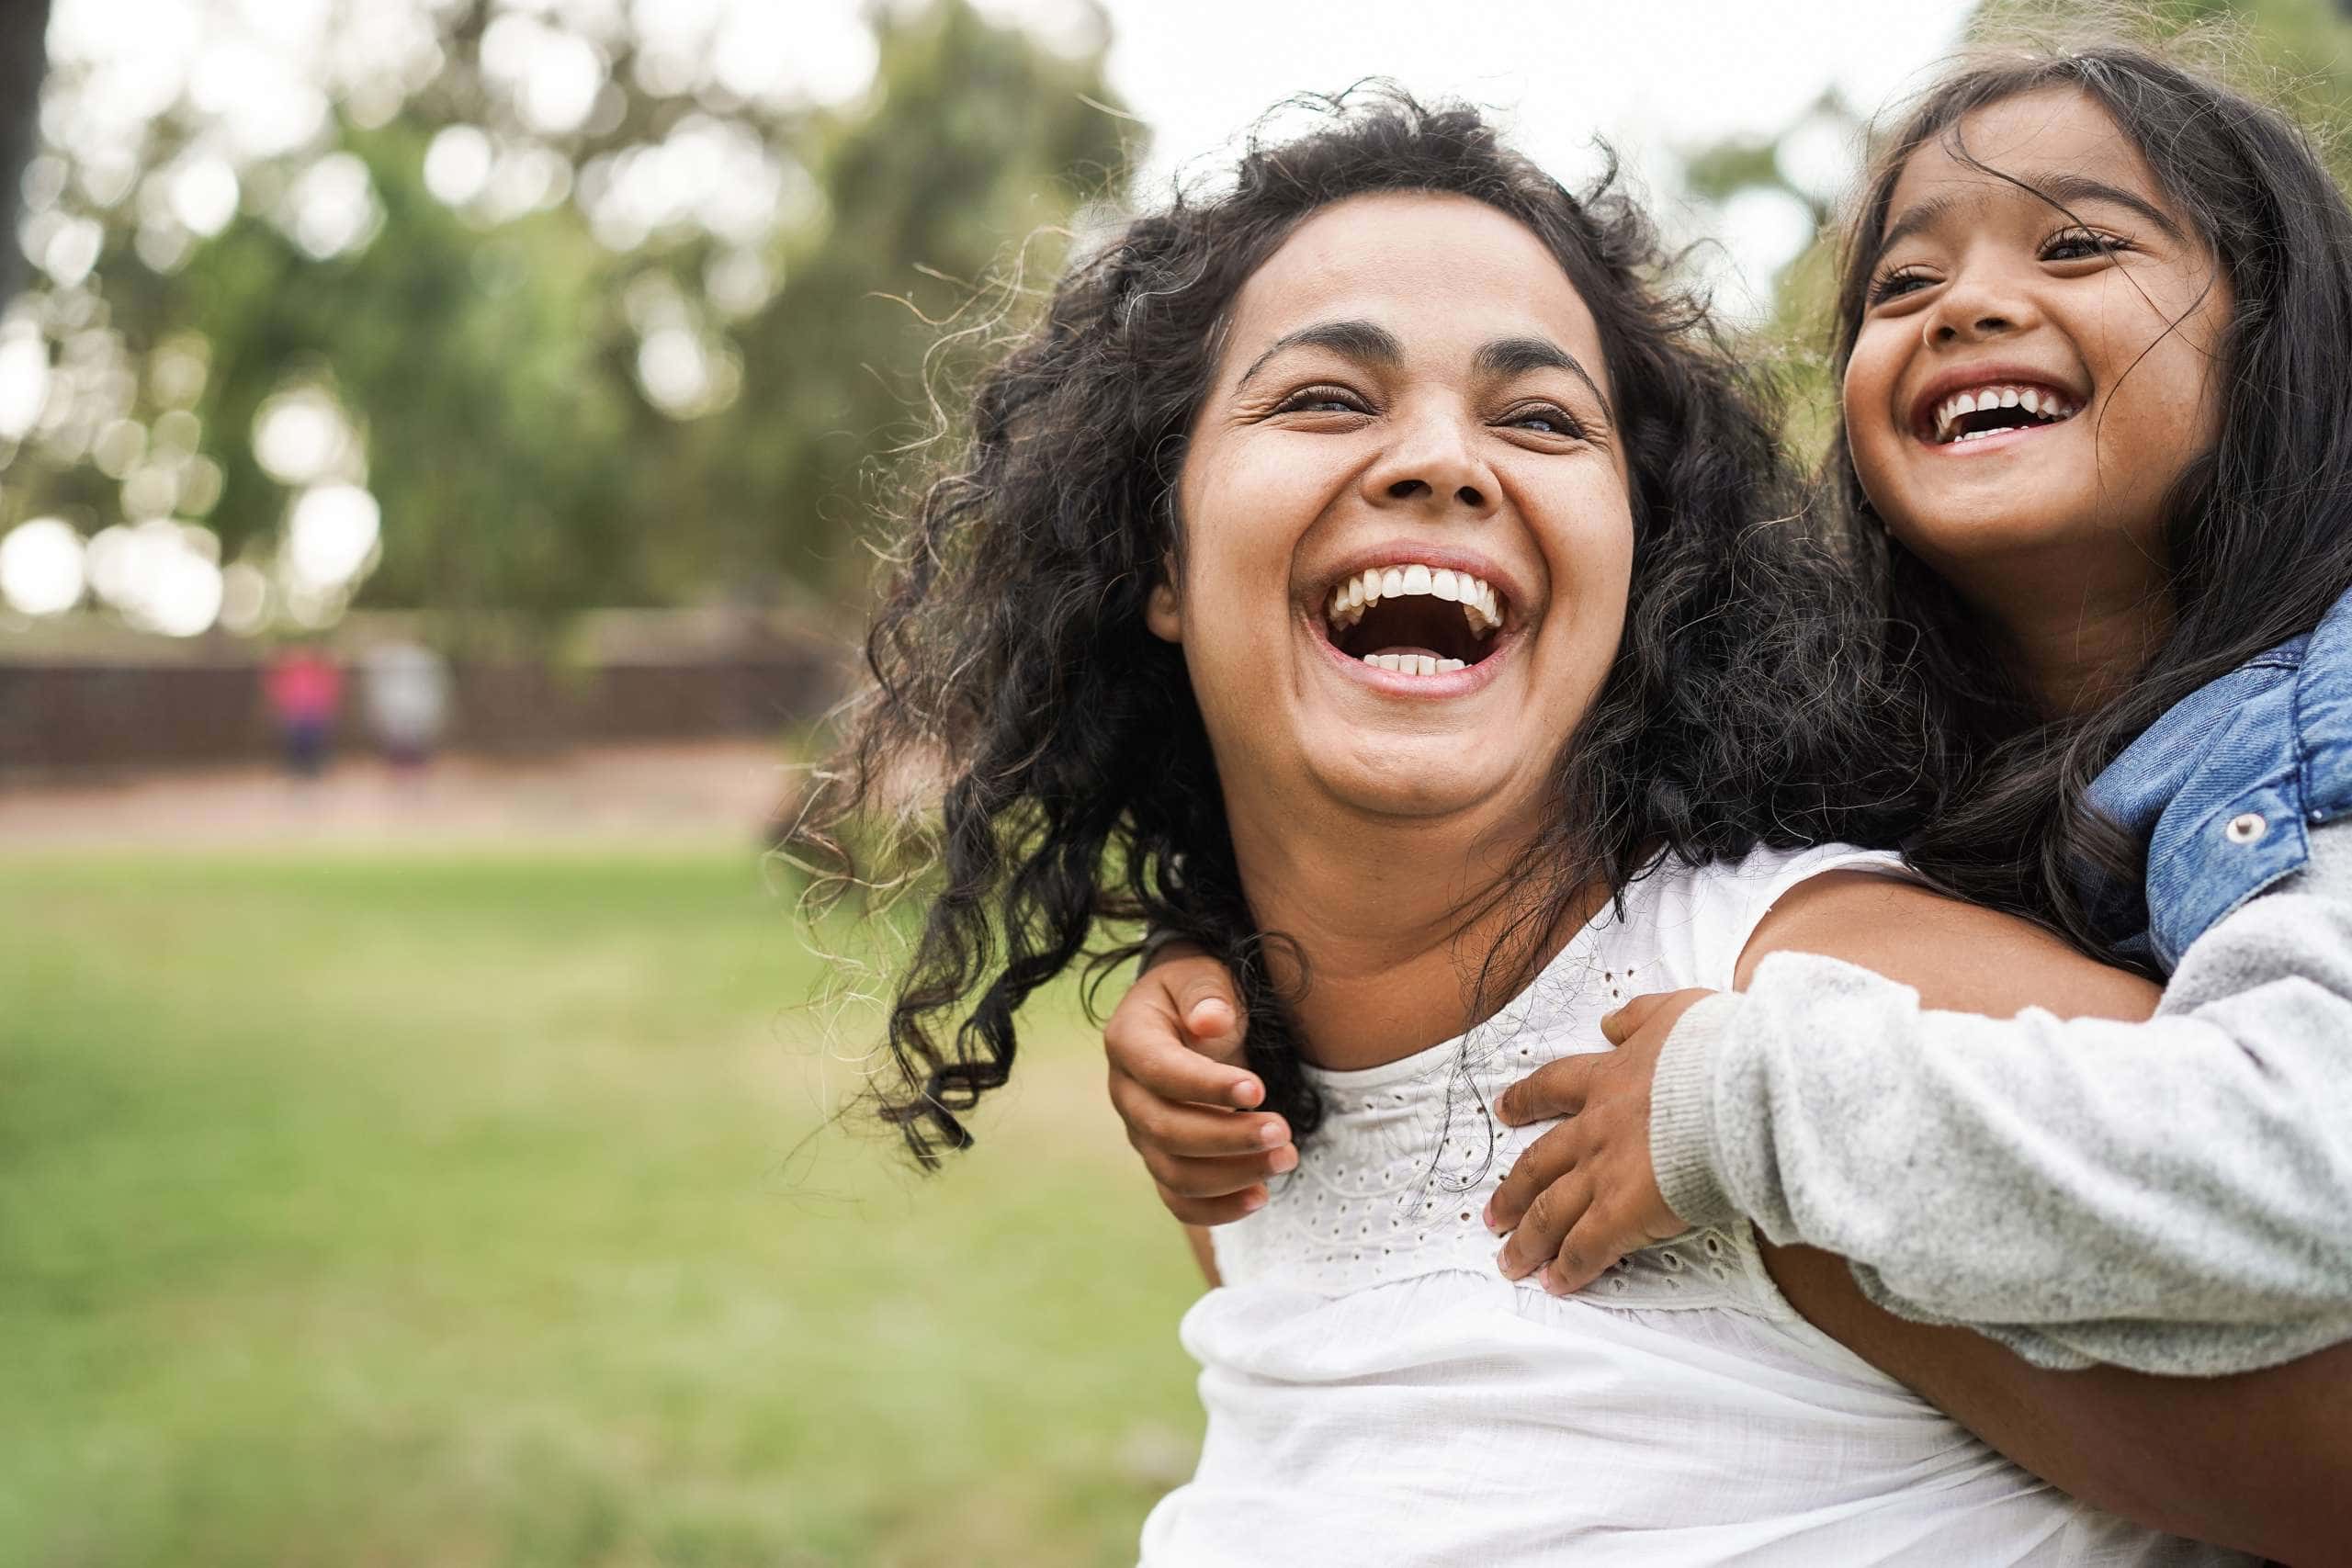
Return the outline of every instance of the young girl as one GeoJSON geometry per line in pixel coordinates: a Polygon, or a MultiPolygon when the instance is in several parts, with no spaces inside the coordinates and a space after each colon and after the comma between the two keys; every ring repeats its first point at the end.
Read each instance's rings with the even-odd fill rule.
{"type": "MultiPolygon", "coordinates": [[[[899,1080],[884,1105],[925,1157],[966,1138],[959,1113],[1009,1075],[1019,1002],[1076,960],[1100,915],[1145,916],[1238,959],[1280,1104],[1325,1112],[1295,1183],[1216,1244],[1227,1281],[1186,1318],[1211,1421],[1200,1472],[1146,1526],[1147,1562],[2123,1562],[2223,1561],[2042,1486],[1791,1310],[1743,1226],[1711,1230],[1625,1271],[1600,1298],[1559,1299],[1493,1278],[1476,1211],[1487,1161],[1456,1108],[1565,1050],[1600,1016],[1602,972],[1722,987],[1771,947],[1758,927],[1776,900],[1809,891],[1826,952],[1850,953],[1893,856],[1831,844],[1807,849],[1877,712],[1810,700],[1837,645],[1801,641],[1815,604],[1793,530],[1755,527],[1775,499],[1766,429],[1701,323],[1644,287],[1657,254],[1640,216],[1616,199],[1573,200],[1466,114],[1384,103],[1292,144],[1253,149],[1228,196],[1144,219],[1056,287],[1045,319],[979,386],[969,464],[932,489],[869,647],[880,682],[829,819],[939,777],[941,874],[890,1021],[899,1080]]],[[[2223,1537],[2258,1550],[2301,1551],[2340,1469],[2293,1474],[2303,1503],[2272,1507],[2234,1430],[2252,1421],[2294,1439],[2310,1422],[2278,1383],[2188,1395],[2148,1381],[2039,1380],[2007,1356],[1969,1419],[2058,1470],[2153,1482],[2148,1516],[2211,1508],[2223,1537]],[[2118,1457],[2110,1435],[2128,1418],[2163,1422],[2173,1450],[2118,1457]]],[[[1898,885],[1902,915],[2001,956],[2000,972],[1950,995],[2115,1013],[2140,986],[2022,922],[1898,885]]]]}
{"type": "MultiPolygon", "coordinates": [[[[1855,965],[1792,953],[1759,965],[1737,995],[1647,997],[1603,1024],[1617,1052],[1555,1063],[1500,1099],[1506,1122],[1570,1115],[1522,1157],[1487,1211],[1506,1272],[1573,1292],[1650,1241],[1746,1214],[1774,1240],[1842,1253],[1869,1298],[1910,1319],[1969,1325],[2042,1365],[2212,1374],[2271,1365],[2352,1337],[2352,831],[2334,822],[2352,798],[2352,214],[2305,141],[2274,113],[2143,51],[2109,48],[1970,63],[1924,97],[1871,170],[1846,250],[1836,355],[1845,398],[1832,489],[1883,565],[1893,628],[1912,637],[1967,751],[1927,765],[1965,771],[1951,804],[1905,847],[1913,867],[1969,896],[2063,922],[2086,946],[2172,972],[2157,1017],[2142,1023],[1923,1010],[1915,992],[1855,965]]],[[[1175,1061],[1176,1016],[1218,1032],[1220,982],[1198,958],[1162,965],[1114,1024],[1126,1108],[1148,1085],[1230,1105],[1238,1069],[1175,1061]]],[[[1202,1165],[1226,1145],[1144,1139],[1195,1220],[1227,1218],[1285,1157],[1202,1165]]],[[[1889,922],[1864,963],[1890,973],[1917,937],[1889,922]]],[[[1800,899],[1766,928],[1795,949],[1812,945],[1800,899]]]]}

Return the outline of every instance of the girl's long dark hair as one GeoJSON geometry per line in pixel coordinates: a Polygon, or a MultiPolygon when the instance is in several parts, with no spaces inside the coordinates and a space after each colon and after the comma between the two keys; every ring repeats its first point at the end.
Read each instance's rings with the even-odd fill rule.
{"type": "Polygon", "coordinates": [[[1481,994],[1521,979],[1582,887],[1626,886],[1661,849],[1701,859],[1836,837],[1892,841],[1920,814],[1917,735],[1888,736],[1905,718],[1860,603],[1809,521],[1792,517],[1770,416],[1696,302],[1667,291],[1655,231],[1607,174],[1580,199],[1502,144],[1478,114],[1376,89],[1302,104],[1320,123],[1292,141],[1252,140],[1230,186],[1134,220],[1060,278],[1037,321],[978,379],[960,459],[923,491],[899,541],[897,574],[867,639],[873,687],[803,818],[797,846],[848,886],[879,880],[861,825],[912,799],[926,809],[919,859],[922,922],[888,1013],[888,1056],[874,1085],[880,1111],[924,1165],[970,1140],[963,1116],[1011,1071],[1022,1002],[1081,959],[1100,922],[1150,922],[1204,944],[1237,973],[1250,1019],[1250,1059],[1302,1138],[1318,1115],[1278,998],[1235,865],[1214,762],[1180,652],[1146,630],[1145,603],[1179,536],[1172,500],[1187,433],[1210,383],[1237,291],[1306,216],[1350,197],[1392,190],[1459,194],[1510,214],[1544,242],[1593,313],[1615,389],[1633,487],[1635,558],[1626,630],[1611,672],[1557,767],[1544,836],[1508,894],[1516,935],[1482,968],[1481,994]]]}
{"type": "Polygon", "coordinates": [[[1829,487],[1877,581],[1895,638],[1925,680],[1926,732],[1954,748],[1930,762],[1953,781],[1947,805],[1905,846],[1915,864],[1964,897],[2054,923],[2091,952],[2120,961],[2082,888],[2139,886],[2145,846],[2086,807],[2089,784],[2143,729],[2198,688],[2314,625],[2352,579],[2352,212],[2307,138],[2283,116],[2200,73],[2133,46],[2106,44],[2047,53],[1987,55],[1956,70],[1918,101],[1874,158],[1843,242],[1833,368],[1841,381],[1864,315],[1871,265],[1896,179],[1911,153],[1939,139],[1964,160],[1958,125],[1973,109],[2053,86],[2081,91],[2111,116],[2215,256],[2233,305],[2215,371],[2220,434],[2169,492],[2165,518],[2173,603],[2169,632],[2121,691],[2093,712],[2057,717],[2041,712],[1978,615],[1872,514],[1841,428],[1828,460],[1829,487]]]}

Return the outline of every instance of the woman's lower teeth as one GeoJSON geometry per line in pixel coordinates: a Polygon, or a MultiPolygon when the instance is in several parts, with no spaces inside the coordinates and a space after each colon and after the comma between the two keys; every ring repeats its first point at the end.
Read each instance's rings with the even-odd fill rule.
{"type": "Polygon", "coordinates": [[[1466,668],[1465,660],[1411,653],[1375,653],[1363,656],[1362,660],[1369,665],[1396,673],[1425,675],[1447,673],[1466,668]]]}

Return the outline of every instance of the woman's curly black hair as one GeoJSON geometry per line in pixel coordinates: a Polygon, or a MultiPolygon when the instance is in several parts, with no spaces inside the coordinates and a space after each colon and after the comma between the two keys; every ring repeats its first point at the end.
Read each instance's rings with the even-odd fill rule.
{"type": "Polygon", "coordinates": [[[1626,886],[1664,850],[1695,861],[1832,838],[1891,842],[1927,804],[1903,682],[1884,667],[1840,565],[1791,505],[1769,406],[1693,299],[1671,290],[1655,230],[1609,171],[1580,198],[1505,146],[1479,114],[1377,87],[1302,103],[1321,123],[1292,140],[1252,139],[1229,186],[1133,220],[1060,278],[1037,321],[977,382],[961,459],[921,493],[866,644],[873,684],[804,816],[797,843],[848,886],[875,881],[857,827],[914,794],[937,814],[921,835],[923,918],[890,1009],[878,1107],[924,1166],[970,1141],[963,1116],[1011,1071],[1022,1002],[1080,961],[1101,922],[1148,922],[1203,944],[1235,970],[1248,1010],[1250,1062],[1302,1139],[1318,1111],[1262,957],[1265,944],[1237,873],[1214,761],[1180,651],[1147,631],[1146,599],[1180,539],[1173,499],[1188,432],[1214,376],[1236,293],[1305,218],[1336,202],[1378,192],[1444,192],[1478,200],[1521,221],[1546,244],[1593,313],[1617,397],[1633,490],[1635,563],[1623,647],[1556,769],[1546,824],[1510,895],[1514,937],[1478,962],[1480,996],[1516,989],[1582,888],[1626,886]]]}
{"type": "Polygon", "coordinates": [[[1962,59],[1909,108],[1872,158],[1843,238],[1832,369],[1840,381],[1856,343],[1895,182],[1912,152],[1935,142],[1969,160],[1960,128],[1974,109],[2052,88],[2082,93],[2111,116],[2213,255],[2232,305],[2214,374],[2221,419],[2214,445],[2189,463],[2165,502],[2172,613],[2164,639],[2112,695],[2086,712],[2046,712],[1984,618],[1883,527],[1863,491],[1842,427],[1826,463],[1827,510],[1849,537],[1928,708],[1921,733],[1942,740],[1928,763],[1947,780],[1945,805],[1903,846],[1914,865],[1956,894],[2044,921],[2107,961],[2146,966],[2114,944],[2133,927],[2146,846],[2086,807],[2091,783],[2149,724],[2200,687],[2314,625],[2352,581],[2352,212],[2311,141],[2289,118],[2190,66],[2113,39],[1996,46],[1962,59]]]}

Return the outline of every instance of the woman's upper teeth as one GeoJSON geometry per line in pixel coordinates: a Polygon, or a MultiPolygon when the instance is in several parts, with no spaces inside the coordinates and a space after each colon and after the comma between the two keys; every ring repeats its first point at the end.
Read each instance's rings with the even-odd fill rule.
{"type": "Polygon", "coordinates": [[[1967,414],[1996,408],[2020,408],[2041,423],[2055,423],[2072,416],[2080,408],[2066,395],[2051,389],[2032,385],[1995,383],[1967,389],[1947,396],[1934,410],[1935,440],[1943,445],[1967,436],[1954,433],[1957,421],[1967,414]]]}
{"type": "Polygon", "coordinates": [[[1469,573],[1416,564],[1371,568],[1346,580],[1332,591],[1326,609],[1334,629],[1345,629],[1360,619],[1365,607],[1384,600],[1424,594],[1460,604],[1470,628],[1482,637],[1500,626],[1499,599],[1488,582],[1469,573]]]}

